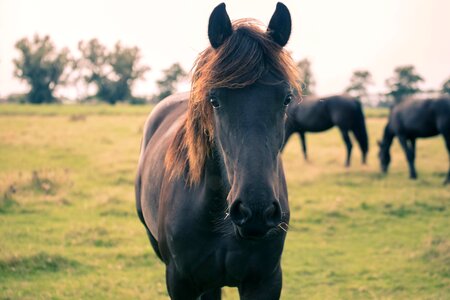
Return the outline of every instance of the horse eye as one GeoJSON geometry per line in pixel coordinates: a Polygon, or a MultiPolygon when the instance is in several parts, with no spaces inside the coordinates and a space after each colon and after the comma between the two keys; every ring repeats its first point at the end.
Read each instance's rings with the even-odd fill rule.
{"type": "Polygon", "coordinates": [[[209,101],[214,108],[216,108],[220,107],[220,104],[217,98],[218,97],[211,96],[209,100],[209,101]]]}
{"type": "Polygon", "coordinates": [[[288,96],[287,95],[284,101],[284,105],[287,106],[288,106],[291,101],[292,101],[293,97],[290,93],[288,96]]]}

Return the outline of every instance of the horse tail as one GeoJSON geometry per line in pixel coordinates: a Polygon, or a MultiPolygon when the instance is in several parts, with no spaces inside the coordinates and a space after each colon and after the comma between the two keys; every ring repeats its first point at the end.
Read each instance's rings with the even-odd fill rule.
{"type": "Polygon", "coordinates": [[[365,118],[362,106],[360,102],[361,101],[355,101],[357,106],[356,113],[354,117],[354,122],[352,130],[361,150],[363,158],[363,163],[365,163],[367,153],[369,149],[368,140],[368,136],[365,122],[365,118]]]}

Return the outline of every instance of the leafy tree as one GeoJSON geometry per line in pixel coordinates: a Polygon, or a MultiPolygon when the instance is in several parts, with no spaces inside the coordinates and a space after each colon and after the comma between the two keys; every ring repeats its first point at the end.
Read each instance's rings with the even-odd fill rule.
{"type": "Polygon", "coordinates": [[[345,91],[353,96],[357,97],[360,101],[366,100],[368,94],[367,89],[368,85],[373,84],[372,76],[371,75],[369,71],[365,70],[356,70],[358,71],[354,71],[352,76],[350,80],[350,84],[346,89],[345,91]]]}
{"type": "Polygon", "coordinates": [[[57,87],[65,83],[65,71],[69,63],[69,51],[65,48],[60,51],[57,51],[54,44],[51,40],[49,36],[40,37],[39,35],[35,35],[32,39],[24,38],[18,41],[14,46],[20,51],[20,57],[13,60],[15,67],[14,75],[29,84],[31,88],[27,96],[27,100],[32,103],[44,103],[55,102],[54,92],[57,87]]]}
{"type": "Polygon", "coordinates": [[[122,46],[120,42],[117,42],[113,51],[110,51],[96,39],[93,39],[88,42],[80,42],[78,46],[82,56],[77,63],[80,74],[78,78],[83,78],[88,85],[93,84],[97,87],[96,95],[99,99],[107,102],[113,104],[119,101],[131,100],[132,96],[131,89],[136,80],[143,78],[146,72],[151,69],[147,66],[140,64],[141,56],[139,47],[133,47],[130,48],[122,46]]]}
{"type": "Polygon", "coordinates": [[[396,68],[394,72],[394,76],[386,80],[386,84],[391,91],[386,95],[392,96],[396,105],[408,96],[410,96],[421,91],[417,84],[425,80],[421,76],[416,73],[414,66],[410,65],[402,66],[396,68]]]}
{"type": "Polygon", "coordinates": [[[73,83],[76,86],[77,90],[84,90],[83,96],[89,99],[89,88],[94,85],[96,87],[97,91],[94,96],[95,98],[102,85],[102,78],[107,77],[107,68],[108,64],[107,60],[108,54],[106,47],[101,44],[97,39],[93,39],[88,42],[79,41],[78,48],[81,54],[80,58],[74,61],[74,67],[77,71],[74,76],[73,83]]]}
{"type": "Polygon", "coordinates": [[[442,94],[446,95],[450,95],[450,77],[442,86],[442,94]]]}
{"type": "Polygon", "coordinates": [[[304,58],[306,59],[300,60],[297,64],[297,66],[300,72],[301,79],[302,93],[304,95],[310,95],[314,94],[314,90],[315,82],[312,72],[311,67],[311,63],[308,59],[304,58]]]}
{"type": "Polygon", "coordinates": [[[170,95],[176,92],[176,87],[180,80],[186,78],[187,74],[185,70],[181,66],[179,63],[175,63],[167,69],[163,71],[164,77],[156,82],[159,89],[159,94],[155,96],[155,101],[160,101],[170,95]]]}

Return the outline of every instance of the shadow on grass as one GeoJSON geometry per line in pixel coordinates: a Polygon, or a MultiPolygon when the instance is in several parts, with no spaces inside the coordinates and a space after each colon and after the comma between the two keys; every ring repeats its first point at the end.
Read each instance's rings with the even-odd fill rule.
{"type": "Polygon", "coordinates": [[[405,205],[395,205],[390,203],[378,204],[369,204],[364,201],[360,203],[359,210],[366,211],[372,213],[378,212],[382,212],[383,214],[401,218],[416,214],[433,213],[437,214],[442,213],[446,211],[446,207],[442,204],[430,204],[425,202],[419,201],[415,201],[411,204],[405,205]]]}
{"type": "Polygon", "coordinates": [[[450,241],[441,237],[435,237],[430,237],[426,240],[425,245],[425,250],[421,257],[424,262],[428,265],[433,266],[433,270],[442,276],[446,278],[450,279],[450,241]]]}
{"type": "Polygon", "coordinates": [[[385,206],[385,211],[384,213],[388,215],[400,218],[404,218],[410,215],[415,214],[416,214],[416,211],[406,206],[402,205],[398,207],[393,207],[392,205],[388,204],[386,205],[385,206]]]}
{"type": "Polygon", "coordinates": [[[153,266],[159,260],[156,255],[149,249],[144,253],[135,255],[123,254],[124,253],[118,254],[116,258],[119,263],[123,263],[124,267],[129,268],[149,268],[153,266]]]}
{"type": "Polygon", "coordinates": [[[96,247],[109,248],[114,247],[120,242],[116,239],[111,238],[109,231],[102,227],[93,227],[89,228],[85,228],[69,232],[65,237],[66,245],[71,246],[92,246],[96,247]]]}
{"type": "Polygon", "coordinates": [[[2,260],[0,260],[0,277],[13,276],[30,276],[42,272],[58,272],[77,269],[82,265],[75,260],[72,260],[59,255],[51,255],[45,252],[41,252],[32,256],[20,257],[13,257],[2,260]]]}
{"type": "Polygon", "coordinates": [[[135,217],[138,215],[133,211],[129,210],[113,209],[108,209],[99,213],[100,216],[105,217],[127,217],[125,218],[131,217],[135,217]]]}
{"type": "Polygon", "coordinates": [[[13,199],[12,194],[11,192],[7,191],[1,196],[0,197],[0,214],[5,214],[9,212],[15,208],[19,206],[17,201],[13,199]]]}

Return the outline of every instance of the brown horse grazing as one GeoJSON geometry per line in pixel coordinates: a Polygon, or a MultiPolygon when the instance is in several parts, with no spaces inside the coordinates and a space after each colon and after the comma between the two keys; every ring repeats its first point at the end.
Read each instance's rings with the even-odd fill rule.
{"type": "Polygon", "coordinates": [[[293,133],[299,133],[301,139],[301,143],[305,160],[307,160],[306,136],[305,132],[320,132],[325,131],[335,126],[339,128],[347,149],[346,166],[350,166],[352,143],[349,134],[350,130],[353,133],[360,147],[362,154],[362,161],[365,165],[368,148],[368,137],[366,129],[364,114],[360,102],[353,98],[345,96],[334,96],[323,98],[311,98],[305,97],[301,103],[294,103],[289,106],[287,114],[288,116],[286,126],[285,145],[293,133]]]}
{"type": "MultiPolygon", "coordinates": [[[[379,156],[381,169],[383,173],[387,173],[391,158],[390,155],[390,147],[395,136],[397,136],[406,156],[409,167],[410,179],[416,179],[417,175],[414,164],[415,156],[416,152],[415,147],[417,138],[424,138],[443,134],[450,160],[450,98],[444,98],[435,99],[435,100],[430,99],[424,100],[406,100],[393,108],[390,113],[388,123],[385,128],[382,141],[377,142],[380,147],[379,156]]],[[[444,183],[445,184],[450,183],[450,167],[444,183]]]]}
{"type": "Polygon", "coordinates": [[[211,46],[201,53],[196,62],[190,94],[171,96],[157,105],[146,121],[136,181],[136,201],[138,214],[147,231],[152,246],[157,255],[166,264],[166,281],[169,295],[173,299],[220,299],[222,286],[237,286],[241,299],[278,299],[281,291],[282,277],[280,262],[289,219],[287,188],[280,153],[284,138],[284,127],[286,108],[292,99],[291,90],[299,88],[296,66],[283,46],[288,42],[291,29],[291,19],[288,9],[279,2],[266,30],[253,20],[243,20],[231,23],[223,3],[214,9],[209,20],[208,35],[211,46]]]}

